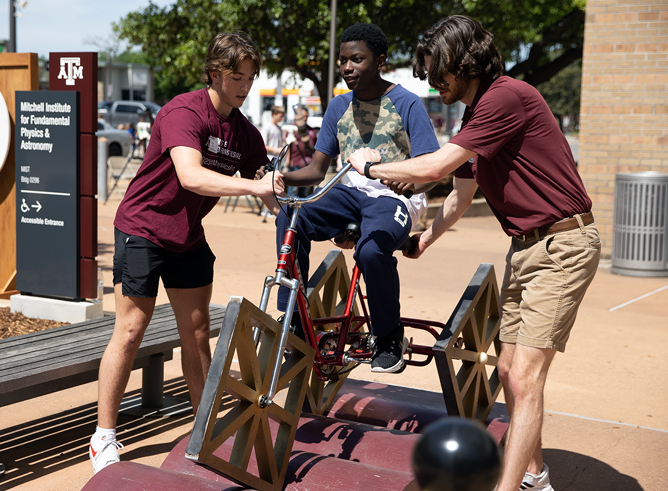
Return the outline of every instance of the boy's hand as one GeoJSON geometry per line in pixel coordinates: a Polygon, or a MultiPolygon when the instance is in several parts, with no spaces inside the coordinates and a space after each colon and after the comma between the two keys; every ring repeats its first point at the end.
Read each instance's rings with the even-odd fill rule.
{"type": "Polygon", "coordinates": [[[404,250],[403,253],[404,256],[410,258],[415,259],[419,258],[426,249],[427,245],[421,240],[422,233],[412,235],[411,239],[412,241],[411,248],[408,250],[404,250]]]}
{"type": "Polygon", "coordinates": [[[414,184],[410,183],[403,183],[395,181],[381,180],[381,183],[387,186],[398,195],[404,195],[408,191],[414,192],[415,188],[414,184]]]}
{"type": "Polygon", "coordinates": [[[267,167],[263,166],[256,170],[255,176],[255,180],[259,180],[263,178],[267,173],[266,168],[267,167]]]}
{"type": "Polygon", "coordinates": [[[352,249],[356,246],[355,245],[354,241],[350,240],[344,242],[338,243],[340,242],[336,242],[335,238],[331,238],[330,240],[333,244],[342,249],[352,249]]]}

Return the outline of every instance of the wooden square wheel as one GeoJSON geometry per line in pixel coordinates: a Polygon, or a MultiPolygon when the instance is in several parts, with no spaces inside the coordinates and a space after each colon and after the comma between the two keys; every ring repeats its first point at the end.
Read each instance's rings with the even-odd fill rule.
{"type": "Polygon", "coordinates": [[[499,331],[500,323],[499,293],[493,266],[484,262],[479,267],[433,348],[438,371],[448,414],[474,419],[485,422],[502,388],[498,374],[498,355],[500,351],[499,331]],[[458,370],[454,362],[461,362],[458,370]]]}
{"type": "Polygon", "coordinates": [[[282,406],[277,399],[266,405],[266,399],[277,355],[284,358],[284,352],[278,353],[281,325],[246,299],[239,297],[231,297],[227,309],[186,452],[186,457],[204,464],[245,485],[261,491],[277,491],[282,489],[315,354],[313,349],[290,332],[287,343],[292,354],[282,361],[276,392],[288,388],[282,406]],[[236,377],[231,373],[232,361],[238,361],[240,376],[236,377]],[[255,327],[260,330],[258,345],[254,340],[255,327]],[[269,419],[277,423],[278,429],[272,431],[269,419]]]}

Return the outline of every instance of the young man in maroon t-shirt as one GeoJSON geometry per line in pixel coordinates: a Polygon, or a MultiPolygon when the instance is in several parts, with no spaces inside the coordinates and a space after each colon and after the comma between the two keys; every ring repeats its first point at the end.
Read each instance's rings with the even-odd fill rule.
{"type": "Polygon", "coordinates": [[[177,96],[161,109],[153,126],[151,139],[142,165],[128,188],[115,217],[115,250],[113,266],[116,312],[115,329],[101,361],[99,375],[98,427],[90,442],[89,454],[95,472],[119,460],[118,449],[123,447],[116,439],[115,429],[119,408],[137,350],[152,316],[161,277],[173,309],[182,343],[182,365],[193,408],[196,414],[211,360],[209,344],[209,306],[212,290],[214,256],[206,241],[201,221],[213,208],[221,196],[258,195],[269,205],[275,206],[273,192],[281,193],[284,189],[281,172],[254,181],[255,171],[268,163],[267,153],[260,133],[239,110],[261,68],[261,56],[251,40],[244,33],[218,34],[208,46],[203,76],[207,88],[177,96]],[[232,177],[238,170],[242,179],[232,177]]]}
{"type": "Polygon", "coordinates": [[[505,467],[497,491],[516,491],[520,488],[550,491],[549,470],[543,462],[540,439],[542,424],[544,383],[555,352],[563,351],[582,299],[595,274],[600,256],[600,241],[590,209],[592,204],[580,178],[570,149],[549,108],[536,89],[525,83],[500,75],[503,70],[501,56],[492,42],[493,36],[476,21],[464,16],[452,16],[438,22],[419,40],[413,65],[415,74],[437,89],[445,105],[460,101],[467,105],[461,131],[437,152],[401,162],[377,165],[381,156],[369,149],[362,149],[349,158],[357,171],[369,177],[401,182],[432,182],[454,172],[454,188],[430,228],[420,235],[417,250],[411,257],[417,257],[460,218],[469,205],[478,186],[507,234],[512,238],[501,294],[501,352],[498,364],[511,424],[505,437],[505,467]]]}

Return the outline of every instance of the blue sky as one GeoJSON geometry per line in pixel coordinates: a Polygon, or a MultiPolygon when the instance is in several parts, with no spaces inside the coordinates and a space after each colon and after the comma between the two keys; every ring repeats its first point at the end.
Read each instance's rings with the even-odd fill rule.
{"type": "MultiPolygon", "coordinates": [[[[111,23],[117,21],[129,12],[144,8],[149,4],[149,0],[27,0],[27,5],[22,9],[22,16],[17,18],[16,26],[17,52],[33,52],[46,56],[51,52],[82,51],[98,51],[97,47],[86,42],[90,38],[108,38],[111,34],[111,23]]],[[[0,0],[0,39],[9,39],[9,2],[14,0],[0,0]]],[[[153,0],[153,3],[163,7],[174,4],[177,0],[153,0]]]]}

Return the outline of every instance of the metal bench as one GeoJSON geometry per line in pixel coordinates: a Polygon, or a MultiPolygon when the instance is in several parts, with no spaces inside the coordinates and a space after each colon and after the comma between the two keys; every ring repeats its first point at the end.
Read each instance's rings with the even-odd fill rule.
{"type": "MultiPolygon", "coordinates": [[[[113,331],[115,318],[110,316],[0,340],[0,407],[97,380],[100,361],[113,331]]],[[[136,356],[133,369],[143,368],[142,391],[142,407],[154,409],[163,407],[163,384],[164,362],[173,359],[173,349],[181,345],[173,312],[169,304],[157,306],[136,356]]],[[[211,324],[211,336],[218,336],[226,307],[212,304],[210,308],[211,324]]]]}

